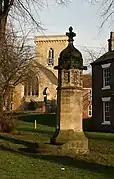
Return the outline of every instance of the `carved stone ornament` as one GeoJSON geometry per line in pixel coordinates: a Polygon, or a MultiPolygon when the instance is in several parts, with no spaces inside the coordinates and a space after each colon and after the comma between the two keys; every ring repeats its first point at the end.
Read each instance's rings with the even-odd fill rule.
{"type": "Polygon", "coordinates": [[[77,34],[73,32],[73,28],[71,27],[69,27],[69,32],[66,33],[66,37],[67,35],[69,39],[68,38],[68,42],[73,42],[75,40],[73,39],[76,35],[77,34]]]}
{"type": "Polygon", "coordinates": [[[70,83],[70,71],[69,70],[65,70],[64,73],[64,82],[68,83],[69,81],[70,83]]]}
{"type": "Polygon", "coordinates": [[[73,78],[74,76],[73,80],[75,85],[78,85],[78,71],[74,71],[73,78]]]}

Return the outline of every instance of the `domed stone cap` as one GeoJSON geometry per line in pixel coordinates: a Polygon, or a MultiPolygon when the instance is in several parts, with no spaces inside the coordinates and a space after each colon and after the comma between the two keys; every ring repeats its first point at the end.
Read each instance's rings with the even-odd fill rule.
{"type": "Polygon", "coordinates": [[[58,63],[59,68],[68,69],[83,69],[83,62],[82,55],[79,50],[76,49],[73,44],[73,37],[77,36],[76,35],[73,31],[73,29],[71,26],[69,29],[69,32],[65,34],[67,35],[69,39],[68,40],[69,44],[68,45],[60,54],[59,61],[59,65],[58,63]]]}

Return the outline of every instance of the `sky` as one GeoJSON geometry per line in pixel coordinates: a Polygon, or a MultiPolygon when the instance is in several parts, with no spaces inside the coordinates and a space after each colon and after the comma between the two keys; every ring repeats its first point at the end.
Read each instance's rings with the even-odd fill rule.
{"type": "MultiPolygon", "coordinates": [[[[114,30],[112,29],[114,28],[106,24],[104,26],[101,30],[100,28],[101,22],[101,18],[98,12],[99,7],[97,6],[99,5],[92,5],[85,0],[72,0],[72,2],[67,4],[66,6],[60,5],[53,3],[39,11],[40,20],[43,27],[45,29],[44,32],[46,35],[53,34],[65,34],[68,30],[69,26],[72,26],[77,35],[75,39],[77,46],[82,46],[99,47],[104,45],[104,43],[106,44],[109,37],[110,31],[114,30]]],[[[42,31],[41,33],[37,33],[37,35],[42,35],[42,31]]]]}
{"type": "Polygon", "coordinates": [[[37,10],[37,14],[35,16],[36,20],[40,20],[41,24],[41,26],[45,29],[42,31],[38,31],[32,36],[43,35],[65,35],[68,30],[69,26],[72,26],[76,35],[74,43],[76,48],[80,50],[81,51],[84,58],[85,59],[86,59],[88,55],[85,49],[87,48],[88,49],[93,50],[99,53],[104,53],[104,49],[100,50],[103,48],[107,49],[107,41],[110,35],[110,31],[114,31],[114,27],[111,21],[106,22],[104,26],[101,29],[100,26],[102,21],[100,13],[101,13],[99,6],[99,4],[95,5],[88,3],[88,0],[71,0],[72,2],[65,5],[61,5],[55,4],[55,0],[49,0],[50,2],[48,5],[41,8],[37,10]]]}

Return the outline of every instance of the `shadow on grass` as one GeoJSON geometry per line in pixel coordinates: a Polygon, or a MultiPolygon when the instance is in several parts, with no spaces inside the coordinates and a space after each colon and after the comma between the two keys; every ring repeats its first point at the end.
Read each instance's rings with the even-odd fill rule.
{"type": "Polygon", "coordinates": [[[35,119],[37,122],[37,124],[45,125],[53,127],[56,125],[56,114],[27,114],[25,115],[17,116],[18,119],[23,121],[28,122],[34,123],[35,119]]]}
{"type": "Polygon", "coordinates": [[[42,155],[39,153],[35,154],[34,152],[34,154],[30,153],[26,153],[21,151],[16,150],[0,145],[0,150],[7,151],[17,154],[20,154],[25,156],[30,157],[37,159],[37,158],[41,160],[48,161],[56,163],[61,164],[67,167],[71,167],[81,169],[87,170],[91,172],[102,174],[105,176],[103,177],[109,178],[113,178],[114,174],[114,167],[102,165],[101,164],[97,164],[90,162],[88,162],[84,160],[76,158],[72,158],[67,156],[60,156],[46,155],[42,155]]]}
{"type": "Polygon", "coordinates": [[[27,148],[16,149],[13,147],[12,149],[11,147],[0,143],[0,150],[7,151],[9,151],[13,153],[18,154],[24,155],[29,157],[38,158],[40,159],[49,161],[65,165],[71,167],[69,166],[76,168],[87,170],[92,172],[101,173],[106,177],[104,178],[109,178],[109,177],[113,178],[114,174],[114,167],[101,165],[102,164],[96,164],[92,162],[88,162],[88,161],[76,158],[74,159],[70,157],[64,156],[59,156],[47,155],[43,155],[39,152],[37,151],[35,152],[38,146],[33,142],[30,142],[19,139],[16,139],[12,137],[4,136],[1,135],[0,138],[6,141],[11,142],[15,144],[20,144],[25,145],[23,146],[27,148]],[[27,150],[22,150],[25,149],[27,150]],[[32,153],[33,152],[35,153],[32,153]]]}
{"type": "Polygon", "coordinates": [[[10,137],[5,136],[1,136],[0,134],[0,139],[10,142],[14,143],[15,144],[21,144],[26,146],[30,144],[32,144],[32,142],[27,141],[23,140],[10,137]]]}
{"type": "Polygon", "coordinates": [[[85,136],[89,139],[100,140],[104,140],[113,141],[114,143],[114,134],[112,133],[107,133],[93,132],[84,132],[85,136]]]}
{"type": "Polygon", "coordinates": [[[27,128],[20,128],[19,126],[18,131],[21,132],[25,132],[38,133],[52,135],[53,133],[53,131],[46,131],[37,129],[27,128]]]}
{"type": "Polygon", "coordinates": [[[114,134],[105,133],[91,132],[84,132],[85,135],[88,139],[88,145],[89,151],[103,154],[114,155],[114,134]]]}

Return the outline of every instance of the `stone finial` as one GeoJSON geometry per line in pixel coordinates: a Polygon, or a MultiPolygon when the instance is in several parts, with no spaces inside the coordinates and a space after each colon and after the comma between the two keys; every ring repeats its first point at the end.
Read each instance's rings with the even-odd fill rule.
{"type": "Polygon", "coordinates": [[[73,42],[75,40],[72,38],[76,36],[76,33],[73,32],[73,29],[70,25],[69,30],[70,31],[66,33],[66,37],[67,35],[69,39],[68,38],[68,42],[73,42]]]}

